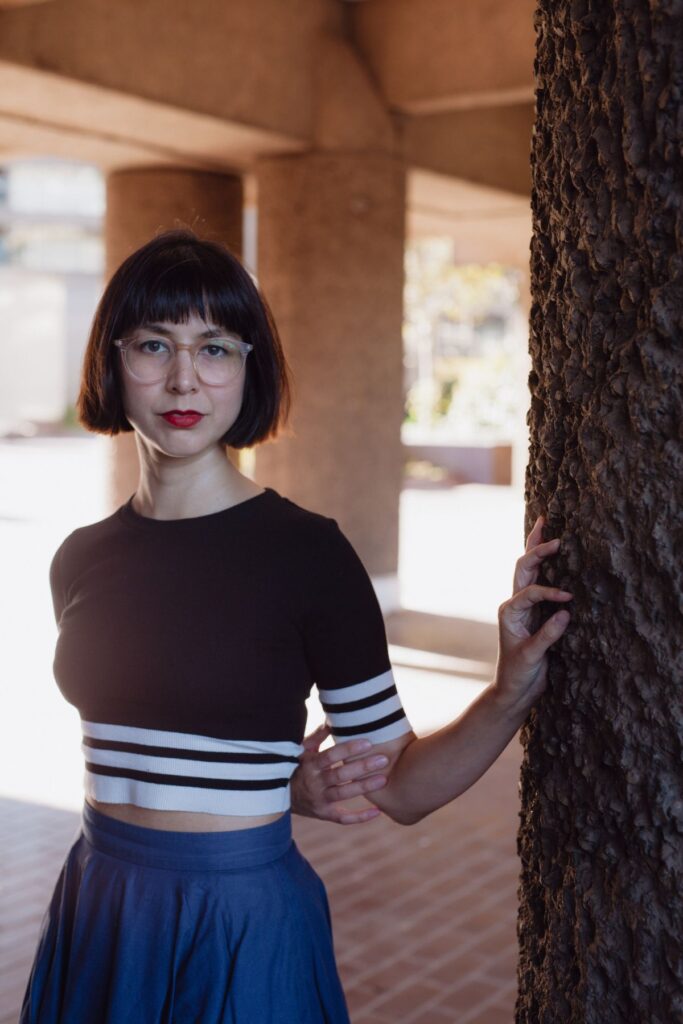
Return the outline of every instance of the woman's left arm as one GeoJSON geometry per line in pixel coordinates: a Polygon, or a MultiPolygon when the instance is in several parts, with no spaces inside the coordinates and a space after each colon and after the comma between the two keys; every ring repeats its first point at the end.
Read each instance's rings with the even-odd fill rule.
{"type": "MultiPolygon", "coordinates": [[[[573,595],[559,589],[535,584],[542,560],[558,552],[559,538],[541,544],[543,518],[539,517],[528,538],[525,554],[516,563],[512,597],[499,608],[499,649],[495,680],[458,718],[435,733],[418,739],[412,732],[388,743],[377,745],[373,753],[384,752],[389,758],[387,786],[367,795],[373,804],[401,824],[411,824],[457,797],[479,779],[502,752],[524,721],[530,709],[545,689],[547,677],[547,649],[564,634],[570,618],[569,611],[561,610],[552,615],[534,635],[530,633],[532,610],[540,601],[570,601],[573,595]]],[[[316,756],[319,769],[334,773],[326,750],[316,756]]],[[[335,790],[332,784],[328,789],[328,798],[335,799],[335,790]]]]}

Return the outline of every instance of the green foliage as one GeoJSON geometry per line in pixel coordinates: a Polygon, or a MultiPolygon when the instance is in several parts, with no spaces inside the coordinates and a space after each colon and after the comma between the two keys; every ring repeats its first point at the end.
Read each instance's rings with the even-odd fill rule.
{"type": "Polygon", "coordinates": [[[405,258],[404,341],[406,384],[405,423],[431,427],[442,425],[450,426],[454,432],[484,428],[495,429],[504,423],[515,403],[514,370],[508,335],[509,323],[519,301],[519,273],[496,263],[481,265],[458,265],[454,262],[452,239],[417,239],[407,247],[405,258]]]}
{"type": "Polygon", "coordinates": [[[70,428],[81,428],[77,418],[77,414],[75,406],[71,404],[66,406],[61,422],[62,426],[70,428]]]}

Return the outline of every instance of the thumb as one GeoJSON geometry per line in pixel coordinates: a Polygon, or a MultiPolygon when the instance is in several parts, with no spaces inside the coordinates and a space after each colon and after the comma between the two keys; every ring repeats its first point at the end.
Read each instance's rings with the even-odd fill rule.
{"type": "Polygon", "coordinates": [[[309,736],[305,737],[302,744],[305,752],[318,752],[320,745],[329,734],[330,733],[329,726],[322,724],[315,729],[309,736]]]}

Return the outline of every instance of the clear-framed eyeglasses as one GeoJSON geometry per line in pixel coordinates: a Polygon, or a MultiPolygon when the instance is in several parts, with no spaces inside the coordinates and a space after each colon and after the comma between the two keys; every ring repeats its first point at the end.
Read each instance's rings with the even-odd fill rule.
{"type": "Polygon", "coordinates": [[[177,352],[182,349],[189,351],[197,379],[210,386],[219,386],[227,384],[238,376],[244,365],[248,354],[254,346],[240,339],[228,337],[216,337],[205,340],[197,346],[179,344],[167,338],[155,336],[153,332],[145,332],[136,337],[116,339],[113,343],[120,351],[126,371],[139,382],[152,384],[165,380],[175,362],[177,352]]]}

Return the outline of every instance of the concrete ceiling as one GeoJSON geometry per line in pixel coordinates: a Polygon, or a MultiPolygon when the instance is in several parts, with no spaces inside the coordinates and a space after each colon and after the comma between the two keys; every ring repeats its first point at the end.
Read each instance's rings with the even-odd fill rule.
{"type": "Polygon", "coordinates": [[[371,0],[342,3],[337,0],[232,0],[145,0],[145,5],[111,4],[110,0],[77,0],[28,3],[0,0],[0,154],[7,158],[45,153],[97,163],[104,168],[158,165],[195,167],[250,175],[259,156],[300,152],[313,148],[393,148],[404,156],[410,172],[408,225],[412,234],[452,231],[469,253],[477,251],[478,239],[496,241],[499,252],[528,251],[531,129],[533,121],[533,0],[371,0]]]}
{"type": "Polygon", "coordinates": [[[391,109],[415,115],[487,107],[496,107],[533,101],[533,69],[535,38],[533,23],[536,0],[432,0],[371,0],[352,8],[353,38],[391,109]]]}

